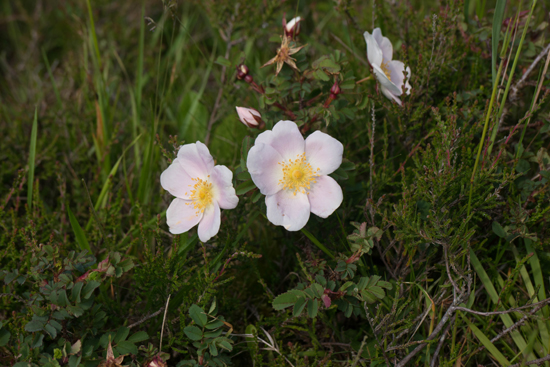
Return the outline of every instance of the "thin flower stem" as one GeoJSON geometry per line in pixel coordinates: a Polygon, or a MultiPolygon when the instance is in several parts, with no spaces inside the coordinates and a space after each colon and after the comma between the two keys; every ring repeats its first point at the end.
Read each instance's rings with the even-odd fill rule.
{"type": "Polygon", "coordinates": [[[488,128],[491,115],[492,108],[494,103],[498,85],[498,81],[500,77],[502,70],[504,60],[502,60],[499,66],[492,93],[488,109],[487,111],[485,123],[481,139],[479,145],[479,147],[470,182],[470,190],[467,211],[467,215],[469,216],[471,209],[471,203],[473,191],[475,176],[481,153],[485,139],[488,128]]]}

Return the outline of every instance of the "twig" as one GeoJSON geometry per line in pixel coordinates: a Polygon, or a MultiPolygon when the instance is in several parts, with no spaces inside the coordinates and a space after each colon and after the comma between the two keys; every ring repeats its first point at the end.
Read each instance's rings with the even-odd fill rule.
{"type": "MultiPolygon", "coordinates": [[[[356,367],[357,364],[360,358],[365,344],[366,344],[367,334],[365,334],[357,354],[355,358],[351,367],[356,367]]],[[[367,317],[368,319],[368,314],[367,317]]]]}
{"type": "Polygon", "coordinates": [[[495,315],[506,314],[515,312],[519,312],[519,310],[525,309],[527,308],[538,307],[537,310],[541,308],[545,305],[550,303],[550,298],[545,299],[545,300],[535,303],[503,311],[485,312],[476,311],[463,307],[456,307],[453,309],[482,316],[491,316],[495,315]]]}
{"type": "Polygon", "coordinates": [[[146,316],[140,320],[128,326],[129,330],[130,329],[141,324],[150,319],[160,314],[165,308],[164,306],[157,311],[147,316],[146,316]]]}
{"type": "Polygon", "coordinates": [[[539,359],[533,360],[526,362],[522,362],[511,365],[508,367],[513,367],[528,366],[534,364],[539,365],[543,362],[548,361],[550,360],[550,354],[548,354],[548,355],[544,357],[539,359]]]}
{"type": "Polygon", "coordinates": [[[529,75],[534,69],[536,66],[550,49],[550,44],[548,44],[539,54],[525,72],[517,83],[511,88],[510,101],[514,101],[516,98],[520,88],[521,88],[526,81],[529,75]]]}
{"type": "Polygon", "coordinates": [[[159,355],[162,351],[162,342],[163,338],[164,328],[166,317],[166,316],[171,295],[171,293],[168,297],[165,308],[163,320],[161,331],[161,335],[159,345],[159,355]]]}
{"type": "Polygon", "coordinates": [[[449,323],[440,338],[440,340],[431,360],[430,365],[430,367],[435,367],[437,363],[439,354],[444,342],[446,338],[446,336],[449,331],[449,330],[453,324],[453,320],[455,319],[454,315],[453,318],[449,323]]]}

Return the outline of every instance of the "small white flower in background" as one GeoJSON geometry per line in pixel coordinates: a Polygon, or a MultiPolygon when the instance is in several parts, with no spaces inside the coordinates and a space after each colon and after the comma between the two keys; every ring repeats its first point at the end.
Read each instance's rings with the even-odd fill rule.
{"type": "Polygon", "coordinates": [[[241,107],[235,107],[238,114],[240,121],[247,126],[251,128],[263,128],[265,125],[264,121],[261,118],[261,114],[257,110],[249,108],[241,107]]]}
{"type": "Polygon", "coordinates": [[[267,217],[272,224],[284,226],[288,231],[297,231],[303,228],[308,221],[311,212],[325,219],[339,207],[343,199],[342,189],[335,180],[327,175],[333,172],[341,165],[343,152],[343,145],[337,140],[322,132],[317,131],[310,135],[305,141],[294,121],[279,121],[272,130],[268,130],[258,135],[254,145],[248,153],[247,166],[252,179],[262,194],[266,195],[267,217]]]}
{"type": "Polygon", "coordinates": [[[410,67],[405,68],[403,62],[396,60],[392,60],[393,52],[393,48],[391,43],[387,37],[383,37],[380,28],[375,28],[372,35],[368,32],[364,32],[364,36],[367,46],[367,54],[368,60],[373,69],[375,75],[380,83],[382,92],[387,98],[395,100],[399,105],[403,105],[398,97],[402,95],[402,87],[405,79],[404,70],[407,74],[407,81],[405,84],[406,95],[410,94],[411,87],[408,81],[410,78],[411,72],[410,67]]]}
{"type": "Polygon", "coordinates": [[[187,144],[180,147],[176,158],[172,163],[161,175],[160,179],[162,187],[176,197],[172,202],[166,212],[168,226],[171,233],[180,234],[188,231],[198,223],[198,238],[203,242],[207,241],[218,233],[220,227],[221,217],[220,209],[232,209],[236,207],[239,201],[232,183],[233,174],[226,166],[218,165],[214,166],[214,161],[207,147],[201,141],[194,144],[187,144]]]}
{"type": "Polygon", "coordinates": [[[295,36],[299,35],[300,31],[300,26],[299,22],[301,21],[301,17],[296,17],[292,19],[287,23],[285,18],[284,20],[283,18],[283,24],[285,32],[285,34],[289,37],[295,36]]]}

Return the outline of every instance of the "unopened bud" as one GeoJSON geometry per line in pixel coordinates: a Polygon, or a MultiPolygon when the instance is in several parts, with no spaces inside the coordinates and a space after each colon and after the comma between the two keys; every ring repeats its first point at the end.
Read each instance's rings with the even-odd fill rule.
{"type": "Polygon", "coordinates": [[[245,82],[249,83],[249,84],[253,82],[253,77],[250,75],[246,75],[244,78],[245,82]]]}
{"type": "Polygon", "coordinates": [[[247,126],[251,128],[258,128],[262,129],[265,125],[265,123],[262,119],[260,114],[257,110],[250,108],[240,107],[236,107],[236,110],[239,116],[240,121],[247,126]]]}
{"type": "Polygon", "coordinates": [[[151,361],[144,366],[146,367],[167,367],[167,363],[158,355],[151,360],[151,361]]]}
{"type": "Polygon", "coordinates": [[[237,78],[240,80],[244,79],[248,74],[249,72],[249,70],[247,66],[243,64],[239,64],[237,67],[237,78]]]}
{"type": "Polygon", "coordinates": [[[301,19],[300,17],[296,17],[292,19],[288,22],[287,24],[286,19],[283,18],[283,24],[285,35],[288,37],[298,36],[300,32],[300,23],[301,19]]]}
{"type": "Polygon", "coordinates": [[[331,88],[330,91],[331,94],[337,95],[341,93],[341,90],[339,86],[337,81],[336,81],[331,88]]]}

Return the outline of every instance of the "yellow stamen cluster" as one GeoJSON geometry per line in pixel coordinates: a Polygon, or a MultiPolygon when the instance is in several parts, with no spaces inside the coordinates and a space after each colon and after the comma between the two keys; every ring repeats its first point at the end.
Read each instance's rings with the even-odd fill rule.
{"type": "Polygon", "coordinates": [[[389,70],[389,61],[385,62],[382,62],[380,66],[380,67],[389,80],[391,81],[391,74],[389,70]]]}
{"type": "Polygon", "coordinates": [[[316,183],[316,179],[320,175],[317,173],[321,170],[318,167],[315,171],[307,161],[305,153],[304,153],[297,156],[296,160],[289,159],[288,162],[284,161],[278,163],[283,166],[283,178],[278,182],[286,190],[293,191],[295,196],[297,192],[305,193],[307,194],[313,184],[316,183]]]}
{"type": "Polygon", "coordinates": [[[186,205],[192,205],[197,210],[196,215],[204,212],[206,208],[211,204],[213,200],[212,185],[208,180],[203,180],[199,178],[192,178],[192,180],[196,182],[192,187],[190,198],[193,201],[190,203],[186,203],[186,205]]]}

